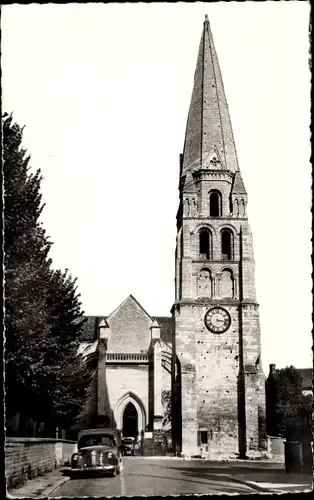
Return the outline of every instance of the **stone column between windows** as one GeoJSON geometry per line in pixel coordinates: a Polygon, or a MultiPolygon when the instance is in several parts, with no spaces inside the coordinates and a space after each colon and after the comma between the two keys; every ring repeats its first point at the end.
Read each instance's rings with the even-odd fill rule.
{"type": "Polygon", "coordinates": [[[239,215],[239,204],[238,199],[235,199],[234,202],[234,208],[235,206],[234,214],[237,218],[239,215]]]}
{"type": "Polygon", "coordinates": [[[242,200],[243,204],[243,216],[246,217],[246,201],[244,200],[242,200]]]}
{"type": "Polygon", "coordinates": [[[214,280],[215,284],[214,289],[215,287],[215,292],[214,297],[216,298],[220,297],[220,281],[222,277],[222,274],[220,273],[216,273],[214,280]]]}
{"type": "Polygon", "coordinates": [[[234,297],[238,297],[238,274],[234,273],[233,272],[234,286],[234,291],[233,293],[234,297]]]}

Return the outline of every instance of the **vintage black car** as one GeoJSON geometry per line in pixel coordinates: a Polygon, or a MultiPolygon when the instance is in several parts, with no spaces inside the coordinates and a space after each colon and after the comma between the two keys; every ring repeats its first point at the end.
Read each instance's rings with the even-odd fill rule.
{"type": "Polygon", "coordinates": [[[101,429],[87,429],[79,433],[78,438],[78,451],[71,456],[71,467],[68,472],[71,478],[75,478],[88,475],[96,475],[105,474],[114,476],[121,473],[122,467],[121,439],[118,431],[114,429],[101,429]]]}
{"type": "Polygon", "coordinates": [[[135,438],[133,437],[124,437],[122,440],[122,448],[121,446],[122,454],[125,455],[130,455],[134,456],[135,454],[135,438]]]}

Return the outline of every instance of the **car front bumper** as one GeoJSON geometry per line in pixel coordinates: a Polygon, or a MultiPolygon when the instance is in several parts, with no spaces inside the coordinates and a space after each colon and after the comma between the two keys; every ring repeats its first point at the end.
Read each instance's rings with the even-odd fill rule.
{"type": "Polygon", "coordinates": [[[67,474],[76,476],[83,475],[104,474],[108,473],[109,472],[113,472],[114,470],[117,466],[116,465],[106,464],[107,465],[99,466],[92,466],[82,467],[72,468],[68,469],[67,474]]]}

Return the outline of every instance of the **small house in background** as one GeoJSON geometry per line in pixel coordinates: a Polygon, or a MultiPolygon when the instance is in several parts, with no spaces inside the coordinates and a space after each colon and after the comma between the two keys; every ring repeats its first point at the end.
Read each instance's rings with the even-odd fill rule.
{"type": "Polygon", "coordinates": [[[289,367],[278,369],[275,364],[271,364],[268,376],[266,382],[266,422],[267,434],[270,436],[276,436],[291,437],[291,432],[298,439],[311,434],[311,396],[313,396],[313,368],[301,368],[289,367]],[[299,398],[303,395],[303,400],[299,398]]]}
{"type": "MultiPolygon", "coordinates": [[[[302,379],[302,395],[306,396],[309,395],[313,395],[313,368],[295,368],[296,371],[301,375],[302,379]]],[[[268,378],[267,380],[279,373],[280,369],[276,368],[276,364],[270,364],[269,367],[270,368],[268,378]]]]}
{"type": "Polygon", "coordinates": [[[313,368],[296,368],[292,366],[281,369],[276,368],[276,364],[271,364],[268,376],[266,382],[266,421],[267,433],[270,440],[270,447],[274,459],[283,463],[285,460],[284,449],[285,451],[285,442],[294,442],[298,441],[301,445],[304,466],[311,471],[313,466],[312,447],[313,443],[312,426],[313,382],[313,368]]]}
{"type": "Polygon", "coordinates": [[[308,395],[312,395],[313,397],[313,369],[311,368],[304,368],[302,369],[298,369],[298,370],[302,376],[302,395],[306,396],[308,395]]]}

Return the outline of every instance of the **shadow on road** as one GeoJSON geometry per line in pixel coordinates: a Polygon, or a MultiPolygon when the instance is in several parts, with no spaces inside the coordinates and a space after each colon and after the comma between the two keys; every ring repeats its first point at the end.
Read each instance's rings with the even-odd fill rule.
{"type": "MultiPolygon", "coordinates": [[[[143,477],[147,477],[157,479],[167,480],[179,482],[179,481],[200,484],[205,484],[210,483],[211,489],[214,484],[220,482],[219,487],[221,490],[221,482],[227,483],[223,488],[224,492],[227,488],[228,490],[232,489],[235,493],[239,491],[239,486],[235,487],[234,483],[234,479],[224,475],[221,475],[206,473],[199,476],[199,479],[204,479],[199,481],[195,478],[194,469],[191,471],[187,471],[184,476],[180,477],[166,476],[159,476],[151,474],[141,473],[128,473],[128,476],[134,476],[138,478],[143,477]]],[[[249,486],[243,485],[243,489],[248,490],[249,486]]]]}
{"type": "MultiPolygon", "coordinates": [[[[168,467],[165,465],[158,465],[159,468],[165,468],[175,470],[184,474],[183,480],[188,481],[186,478],[190,477],[202,479],[208,481],[219,480],[232,483],[232,482],[241,483],[249,481],[255,483],[270,483],[274,485],[279,484],[297,484],[312,488],[313,482],[313,475],[310,473],[299,473],[287,474],[284,468],[274,469],[260,468],[260,469],[248,467],[222,467],[219,473],[219,468],[207,466],[190,466],[172,465],[168,467]]],[[[260,489],[257,485],[256,489],[260,489]]]]}

